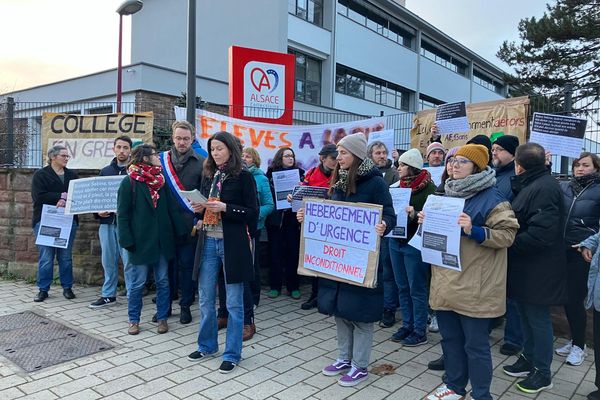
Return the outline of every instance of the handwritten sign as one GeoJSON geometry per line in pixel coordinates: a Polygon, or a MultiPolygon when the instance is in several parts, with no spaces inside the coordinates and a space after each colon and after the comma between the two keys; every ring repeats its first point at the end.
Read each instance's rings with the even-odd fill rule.
{"type": "Polygon", "coordinates": [[[381,221],[382,207],[378,205],[359,203],[353,203],[316,199],[305,200],[305,216],[302,226],[302,232],[298,273],[309,276],[317,276],[365,287],[374,288],[377,284],[377,271],[380,239],[375,230],[375,225],[381,221]]]}
{"type": "Polygon", "coordinates": [[[65,214],[79,214],[109,211],[116,212],[117,208],[117,195],[119,186],[123,180],[128,175],[118,175],[114,176],[103,176],[70,180],[65,210],[65,214]]]}

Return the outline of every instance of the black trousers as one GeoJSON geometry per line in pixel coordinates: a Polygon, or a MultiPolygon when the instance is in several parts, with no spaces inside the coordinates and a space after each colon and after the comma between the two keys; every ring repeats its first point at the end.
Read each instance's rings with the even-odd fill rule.
{"type": "Polygon", "coordinates": [[[281,292],[282,287],[285,275],[286,288],[290,292],[299,289],[299,278],[297,271],[299,253],[300,231],[300,226],[296,219],[295,214],[290,212],[284,212],[283,222],[281,227],[273,226],[267,226],[267,230],[269,241],[270,269],[270,288],[281,292]]]}
{"type": "Polygon", "coordinates": [[[584,302],[587,295],[587,284],[590,264],[586,262],[578,251],[573,249],[567,249],[567,276],[568,302],[565,306],[565,311],[568,323],[570,328],[573,344],[583,349],[585,342],[585,337],[587,321],[587,315],[584,306],[584,302]]]}

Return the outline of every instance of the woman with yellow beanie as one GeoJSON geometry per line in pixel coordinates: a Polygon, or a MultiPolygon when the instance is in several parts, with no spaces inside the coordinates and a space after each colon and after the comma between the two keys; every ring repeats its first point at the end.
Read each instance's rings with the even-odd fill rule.
{"type": "MultiPolygon", "coordinates": [[[[426,399],[433,400],[460,400],[465,398],[467,384],[470,379],[472,389],[471,398],[477,400],[491,400],[490,388],[492,377],[492,361],[488,337],[488,331],[491,319],[501,316],[505,313],[506,297],[507,249],[513,242],[519,225],[510,205],[497,190],[494,170],[488,166],[489,156],[487,147],[476,144],[469,144],[459,148],[452,160],[452,177],[445,182],[445,196],[465,199],[464,209],[457,222],[462,228],[460,247],[461,271],[454,270],[433,265],[430,292],[430,306],[436,313],[441,334],[446,373],[445,383],[426,399]]],[[[423,221],[426,217],[422,211],[419,215],[419,222],[423,221]]]]}

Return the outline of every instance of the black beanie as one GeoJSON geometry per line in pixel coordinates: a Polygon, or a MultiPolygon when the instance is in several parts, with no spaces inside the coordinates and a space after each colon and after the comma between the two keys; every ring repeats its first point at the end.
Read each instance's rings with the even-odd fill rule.
{"type": "Polygon", "coordinates": [[[477,144],[485,146],[489,150],[491,150],[491,141],[487,135],[480,134],[475,136],[469,140],[466,144],[477,144]]]}
{"type": "Polygon", "coordinates": [[[518,137],[510,135],[506,135],[498,137],[494,143],[501,147],[505,150],[512,154],[514,157],[516,150],[516,149],[519,145],[519,141],[518,137]]]}

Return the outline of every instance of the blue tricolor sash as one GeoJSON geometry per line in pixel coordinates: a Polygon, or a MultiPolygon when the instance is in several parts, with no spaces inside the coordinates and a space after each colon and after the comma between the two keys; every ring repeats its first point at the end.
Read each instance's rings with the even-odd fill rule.
{"type": "Polygon", "coordinates": [[[180,191],[185,191],[185,188],[179,179],[177,175],[174,167],[171,161],[171,156],[170,151],[164,151],[159,154],[159,156],[163,170],[165,173],[166,181],[172,192],[180,205],[191,214],[194,214],[193,208],[187,199],[182,195],[180,191]]]}

